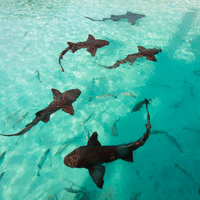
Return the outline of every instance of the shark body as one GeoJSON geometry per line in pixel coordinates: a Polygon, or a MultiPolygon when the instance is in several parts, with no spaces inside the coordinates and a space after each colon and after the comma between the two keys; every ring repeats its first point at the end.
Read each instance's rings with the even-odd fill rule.
{"type": "Polygon", "coordinates": [[[70,46],[65,49],[65,50],[61,52],[59,59],[59,63],[61,67],[63,73],[64,71],[64,70],[61,64],[61,59],[63,59],[63,57],[70,49],[72,52],[73,53],[82,48],[87,48],[87,51],[90,52],[93,57],[95,56],[97,49],[103,47],[110,44],[109,43],[109,42],[105,40],[96,39],[91,35],[89,34],[88,38],[86,42],[80,42],[76,43],[68,42],[66,43],[70,46]]]}
{"type": "Polygon", "coordinates": [[[104,18],[101,20],[96,20],[88,17],[84,17],[93,21],[104,21],[111,20],[115,22],[117,22],[122,19],[127,19],[127,21],[131,23],[133,25],[137,22],[135,21],[141,18],[146,16],[145,15],[132,13],[133,12],[126,11],[128,12],[124,15],[111,15],[111,17],[109,18],[104,18]]]}
{"type": "Polygon", "coordinates": [[[114,69],[118,67],[122,64],[124,64],[128,62],[130,62],[132,64],[139,58],[146,57],[146,60],[150,60],[156,62],[157,62],[157,61],[154,55],[157,54],[163,50],[155,48],[151,49],[147,49],[141,46],[138,46],[138,48],[139,52],[137,53],[128,55],[125,59],[121,60],[118,60],[114,65],[110,66],[106,66],[100,65],[108,69],[114,69]]]}
{"type": "Polygon", "coordinates": [[[89,173],[94,183],[100,188],[104,187],[103,186],[104,180],[103,182],[103,177],[105,173],[105,167],[101,164],[111,162],[120,159],[130,162],[133,162],[133,151],[137,149],[143,145],[146,141],[148,139],[151,127],[150,122],[150,118],[147,105],[149,104],[148,100],[146,100],[147,118],[148,123],[146,125],[147,132],[139,139],[137,141],[126,144],[109,146],[101,146],[101,145],[97,138],[97,132],[94,132],[88,141],[87,146],[82,146],[76,149],[66,156],[65,156],[64,160],[64,164],[72,168],[85,168],[89,170],[89,173]]]}
{"type": "Polygon", "coordinates": [[[69,115],[74,115],[74,110],[72,104],[78,98],[81,93],[82,92],[78,89],[74,89],[66,91],[63,93],[55,89],[52,89],[53,95],[54,100],[44,109],[36,113],[36,116],[32,122],[26,125],[26,127],[21,131],[19,133],[7,135],[1,134],[0,135],[7,136],[18,136],[23,134],[30,130],[31,128],[41,121],[45,122],[46,123],[49,121],[50,117],[50,115],[61,109],[65,112],[71,114],[69,115]]]}

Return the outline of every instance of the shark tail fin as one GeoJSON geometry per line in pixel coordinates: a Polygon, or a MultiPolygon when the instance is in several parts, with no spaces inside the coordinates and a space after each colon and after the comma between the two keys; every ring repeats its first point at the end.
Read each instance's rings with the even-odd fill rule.
{"type": "Polygon", "coordinates": [[[133,152],[131,149],[131,151],[127,153],[127,154],[122,157],[121,158],[121,159],[126,161],[129,162],[133,162],[133,152]]]}

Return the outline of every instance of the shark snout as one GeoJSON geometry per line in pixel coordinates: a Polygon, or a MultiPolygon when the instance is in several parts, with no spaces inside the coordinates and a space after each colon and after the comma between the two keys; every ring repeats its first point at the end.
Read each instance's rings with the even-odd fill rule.
{"type": "Polygon", "coordinates": [[[106,46],[110,44],[110,42],[109,41],[105,41],[105,44],[106,46]]]}
{"type": "Polygon", "coordinates": [[[79,89],[75,89],[74,92],[74,97],[78,98],[80,96],[81,92],[79,89]]]}
{"type": "Polygon", "coordinates": [[[78,163],[78,158],[80,158],[76,155],[72,155],[68,154],[70,155],[65,156],[64,160],[64,164],[69,167],[74,168],[76,167],[78,163]]]}

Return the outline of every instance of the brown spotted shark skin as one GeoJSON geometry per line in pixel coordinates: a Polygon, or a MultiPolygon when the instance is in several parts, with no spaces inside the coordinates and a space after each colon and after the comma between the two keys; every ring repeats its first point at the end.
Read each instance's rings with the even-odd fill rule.
{"type": "Polygon", "coordinates": [[[44,109],[36,113],[36,117],[35,118],[31,123],[27,124],[25,128],[21,131],[19,133],[7,135],[3,134],[0,134],[0,135],[7,136],[18,136],[23,134],[30,130],[31,128],[41,121],[45,122],[46,123],[49,121],[50,117],[50,115],[61,109],[65,112],[71,114],[69,115],[74,115],[74,110],[72,104],[78,98],[81,93],[82,92],[78,89],[74,89],[66,91],[63,93],[55,89],[51,89],[53,93],[53,96],[54,100],[44,109]]]}
{"type": "Polygon", "coordinates": [[[102,189],[104,181],[103,182],[103,177],[105,173],[105,167],[101,164],[111,162],[120,159],[130,162],[133,162],[133,151],[137,149],[143,145],[146,141],[148,139],[151,127],[150,121],[150,117],[148,109],[148,104],[149,102],[146,98],[147,119],[148,123],[145,125],[147,130],[145,134],[139,139],[137,141],[126,144],[119,145],[105,146],[101,146],[101,145],[97,138],[97,132],[94,132],[88,141],[87,146],[82,146],[76,149],[66,156],[65,156],[64,160],[64,164],[69,167],[74,168],[85,168],[89,170],[89,173],[93,181],[98,187],[102,189]]]}
{"type": "Polygon", "coordinates": [[[98,40],[96,40],[93,36],[89,34],[88,38],[86,42],[80,42],[76,43],[68,42],[66,43],[70,46],[68,47],[60,54],[59,61],[60,67],[61,65],[62,72],[64,72],[64,70],[61,64],[61,59],[63,59],[63,57],[70,49],[72,52],[73,53],[82,48],[87,48],[87,51],[90,52],[93,57],[94,57],[98,48],[101,48],[107,45],[109,45],[109,42],[105,40],[96,39],[98,40]]]}
{"type": "Polygon", "coordinates": [[[146,57],[146,60],[150,60],[156,62],[157,62],[157,61],[154,55],[157,54],[163,50],[155,48],[151,49],[147,49],[141,46],[138,46],[138,48],[139,52],[137,53],[128,55],[125,59],[121,60],[118,60],[114,65],[110,66],[107,66],[99,65],[102,66],[108,69],[114,69],[118,67],[122,64],[124,64],[128,62],[130,62],[132,64],[139,58],[146,57]]]}

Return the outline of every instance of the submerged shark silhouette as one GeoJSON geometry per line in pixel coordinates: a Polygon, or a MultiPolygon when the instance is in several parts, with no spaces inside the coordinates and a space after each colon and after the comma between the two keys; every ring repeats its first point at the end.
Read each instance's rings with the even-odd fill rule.
{"type": "Polygon", "coordinates": [[[132,64],[137,60],[137,58],[147,57],[146,58],[146,60],[150,60],[156,62],[157,62],[157,61],[154,55],[157,54],[163,50],[155,48],[151,49],[146,49],[145,47],[139,46],[138,47],[139,52],[137,53],[128,55],[125,59],[121,60],[118,60],[114,65],[110,66],[104,66],[97,63],[95,64],[97,64],[104,67],[109,69],[113,69],[119,67],[121,63],[122,64],[129,62],[132,64]]]}
{"type": "Polygon", "coordinates": [[[114,161],[118,159],[121,159],[129,162],[133,162],[133,151],[137,149],[145,143],[149,136],[150,131],[151,127],[150,121],[150,117],[148,109],[148,101],[146,98],[147,119],[148,123],[145,125],[147,130],[145,134],[139,139],[136,141],[131,143],[113,146],[101,146],[101,145],[97,138],[97,132],[94,132],[88,141],[87,146],[82,146],[76,149],[69,154],[64,158],[64,164],[72,168],[85,168],[89,170],[89,173],[94,183],[100,188],[102,188],[104,183],[103,178],[105,171],[105,167],[101,164],[114,161]]]}
{"type": "Polygon", "coordinates": [[[87,48],[87,51],[90,52],[93,57],[95,56],[97,49],[103,47],[110,44],[109,43],[109,42],[105,40],[96,39],[98,40],[96,40],[93,36],[89,34],[88,38],[86,42],[80,42],[76,43],[68,42],[66,43],[70,46],[68,47],[60,54],[59,61],[60,67],[61,65],[62,72],[64,72],[64,70],[61,64],[61,60],[65,54],[66,53],[70,50],[72,50],[73,53],[82,48],[87,48]]]}
{"type": "Polygon", "coordinates": [[[145,15],[139,14],[135,14],[131,12],[127,11],[128,12],[124,15],[111,15],[111,17],[109,18],[104,18],[101,20],[95,20],[91,18],[87,17],[84,17],[93,21],[104,21],[111,20],[115,22],[116,22],[124,18],[133,25],[136,23],[135,21],[143,17],[145,17],[145,15]]]}
{"type": "Polygon", "coordinates": [[[23,130],[16,134],[12,134],[8,135],[0,134],[0,135],[7,136],[18,136],[23,134],[27,132],[28,131],[39,122],[42,121],[46,123],[49,121],[50,117],[50,115],[61,109],[63,109],[61,110],[70,114],[70,115],[74,115],[74,110],[72,104],[78,98],[81,93],[82,92],[78,89],[74,89],[66,91],[63,93],[55,89],[51,89],[53,93],[53,95],[54,101],[53,101],[44,109],[37,112],[36,115],[35,119],[30,123],[26,125],[26,126],[23,130]]]}

